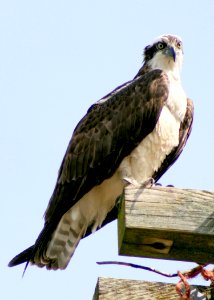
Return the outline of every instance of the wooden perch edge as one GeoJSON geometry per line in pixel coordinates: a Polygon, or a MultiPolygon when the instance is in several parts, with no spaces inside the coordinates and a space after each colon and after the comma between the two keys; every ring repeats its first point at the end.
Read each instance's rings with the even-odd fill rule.
{"type": "MultiPolygon", "coordinates": [[[[149,300],[153,299],[164,300],[168,299],[173,300],[177,300],[180,298],[177,293],[174,284],[169,284],[158,282],[153,282],[134,280],[123,279],[107,278],[100,277],[98,279],[94,295],[93,300],[108,300],[112,299],[129,300],[127,299],[149,300]]],[[[200,300],[213,299],[213,289],[209,289],[209,287],[195,286],[190,286],[190,293],[191,299],[200,300]]]]}
{"type": "Polygon", "coordinates": [[[172,187],[167,187],[155,186],[151,188],[138,189],[130,186],[125,189],[125,198],[122,202],[118,217],[118,230],[119,254],[123,255],[177,260],[186,261],[193,261],[202,264],[214,263],[214,193],[206,191],[186,189],[179,189],[172,187]]]}

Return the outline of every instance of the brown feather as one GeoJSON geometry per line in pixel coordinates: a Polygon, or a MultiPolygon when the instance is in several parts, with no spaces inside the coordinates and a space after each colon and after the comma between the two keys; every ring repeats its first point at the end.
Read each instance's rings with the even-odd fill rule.
{"type": "MultiPolygon", "coordinates": [[[[52,235],[64,214],[79,200],[95,186],[99,185],[105,180],[111,177],[117,169],[121,162],[148,134],[152,132],[156,124],[163,106],[168,96],[168,79],[166,74],[160,70],[155,70],[144,75],[138,76],[133,80],[119,87],[96,103],[91,107],[75,129],[60,168],[56,185],[45,214],[45,224],[43,229],[36,241],[28,259],[39,266],[43,266],[57,268],[57,262],[51,261],[49,263],[45,254],[52,235]]],[[[17,257],[16,261],[20,262],[17,257]]]]}

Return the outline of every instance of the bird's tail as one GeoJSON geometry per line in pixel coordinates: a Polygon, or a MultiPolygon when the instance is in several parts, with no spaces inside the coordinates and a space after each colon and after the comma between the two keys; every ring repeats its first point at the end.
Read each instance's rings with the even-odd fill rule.
{"type": "Polygon", "coordinates": [[[87,222],[84,221],[84,217],[79,215],[80,211],[77,209],[75,212],[73,208],[65,214],[60,221],[55,231],[54,232],[50,242],[49,243],[45,255],[42,257],[49,262],[47,268],[50,269],[65,269],[67,266],[75,250],[78,245],[80,240],[85,234],[87,227],[87,222]]]}
{"type": "Polygon", "coordinates": [[[16,256],[9,262],[8,266],[11,267],[27,262],[24,272],[25,272],[29,262],[36,265],[40,267],[44,267],[55,270],[60,269],[65,269],[67,266],[81,238],[85,235],[88,225],[78,205],[72,208],[66,213],[63,216],[60,221],[55,230],[52,230],[49,224],[45,224],[45,225],[34,245],[25,250],[16,256]]]}
{"type": "Polygon", "coordinates": [[[13,267],[26,262],[29,262],[30,259],[34,248],[34,246],[32,246],[28,248],[14,257],[9,263],[8,265],[9,267],[13,267]]]}

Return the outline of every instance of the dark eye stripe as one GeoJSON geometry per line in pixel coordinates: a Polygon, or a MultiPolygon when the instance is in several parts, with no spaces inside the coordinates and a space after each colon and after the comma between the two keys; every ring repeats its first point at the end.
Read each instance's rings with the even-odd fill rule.
{"type": "Polygon", "coordinates": [[[147,46],[144,50],[144,54],[145,60],[149,60],[152,59],[156,52],[161,50],[162,49],[158,48],[159,43],[160,44],[164,45],[163,46],[162,50],[163,49],[165,48],[167,44],[164,42],[159,42],[155,43],[155,44],[151,46],[147,46]]]}

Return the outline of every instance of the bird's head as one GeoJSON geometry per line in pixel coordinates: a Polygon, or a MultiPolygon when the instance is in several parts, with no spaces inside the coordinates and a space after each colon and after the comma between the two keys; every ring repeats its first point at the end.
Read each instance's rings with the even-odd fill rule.
{"type": "Polygon", "coordinates": [[[183,58],[183,47],[181,39],[177,36],[169,34],[167,34],[159,37],[149,45],[145,47],[144,52],[144,63],[150,67],[152,69],[159,69],[163,70],[167,72],[171,72],[179,74],[181,69],[183,58]]]}

